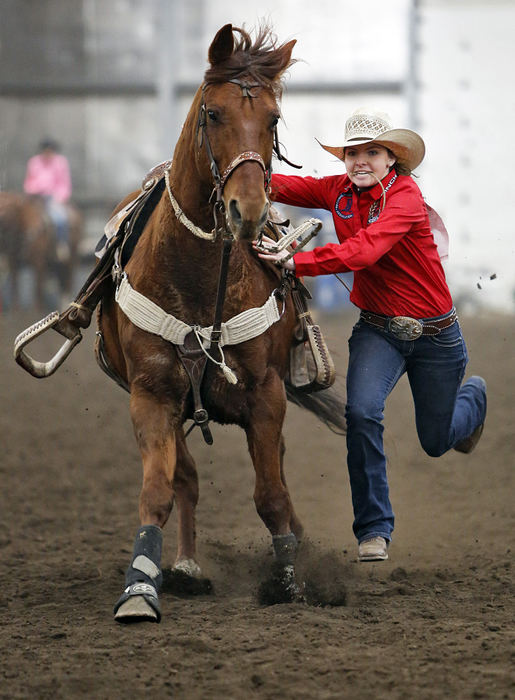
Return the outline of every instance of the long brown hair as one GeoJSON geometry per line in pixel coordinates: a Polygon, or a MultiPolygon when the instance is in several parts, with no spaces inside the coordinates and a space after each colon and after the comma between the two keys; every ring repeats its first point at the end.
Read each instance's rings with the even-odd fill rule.
{"type": "Polygon", "coordinates": [[[388,153],[391,157],[395,159],[395,163],[394,163],[393,167],[398,175],[405,175],[409,176],[412,175],[412,171],[404,164],[398,161],[397,157],[394,152],[387,148],[388,153]]]}

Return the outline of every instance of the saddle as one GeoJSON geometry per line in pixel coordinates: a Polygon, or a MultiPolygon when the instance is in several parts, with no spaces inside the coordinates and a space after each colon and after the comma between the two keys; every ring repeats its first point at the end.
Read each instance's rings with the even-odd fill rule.
{"type": "Polygon", "coordinates": [[[142,232],[164,189],[164,172],[170,165],[170,161],[165,161],[154,167],[145,177],[138,194],[109,220],[104,229],[104,234],[97,245],[95,252],[98,261],[73,302],[60,316],[61,320],[79,328],[89,328],[93,312],[114,281],[113,270],[115,263],[123,269],[130,257],[142,232]]]}
{"type": "MultiPolygon", "coordinates": [[[[81,338],[80,329],[89,327],[93,313],[98,306],[97,321],[100,328],[101,314],[101,301],[109,292],[128,261],[150,216],[165,189],[164,174],[170,165],[170,161],[165,161],[152,169],[146,176],[137,195],[113,216],[106,225],[103,236],[97,245],[95,253],[99,259],[74,300],[66,310],[60,314],[55,313],[26,332],[19,340],[20,350],[18,360],[29,371],[34,370],[34,362],[21,351],[24,345],[49,327],[53,328],[68,339],[62,352],[50,362],[38,369],[38,376],[47,376],[57,368],[73,347],[81,338]]],[[[290,353],[289,371],[285,382],[296,390],[308,393],[328,388],[333,384],[335,377],[334,364],[319,326],[314,324],[308,309],[307,300],[312,297],[299,279],[289,273],[286,281],[292,295],[298,321],[290,353]]],[[[205,365],[205,355],[200,349],[196,350],[186,344],[174,347],[190,379],[194,404],[194,422],[203,428],[204,437],[209,441],[209,435],[200,396],[200,391],[205,365]]],[[[102,335],[99,331],[96,338],[95,352],[97,361],[102,370],[124,389],[129,390],[127,384],[114,370],[105,351],[102,335]]],[[[270,219],[267,225],[267,233],[277,240],[284,236],[284,226],[288,226],[289,222],[280,222],[277,212],[272,209],[270,219]]]]}

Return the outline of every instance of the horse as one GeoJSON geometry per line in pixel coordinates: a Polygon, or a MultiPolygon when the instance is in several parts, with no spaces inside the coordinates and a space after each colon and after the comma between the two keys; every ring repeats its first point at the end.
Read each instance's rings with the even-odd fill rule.
{"type": "Polygon", "coordinates": [[[30,265],[34,275],[34,297],[36,304],[39,308],[43,307],[43,298],[47,267],[52,254],[52,229],[50,221],[46,215],[42,200],[19,192],[0,192],[0,255],[5,257],[10,291],[10,304],[13,309],[19,308],[19,275],[21,268],[25,265],[30,265]]]}
{"type": "Polygon", "coordinates": [[[60,256],[57,249],[55,228],[46,211],[44,199],[37,195],[30,195],[14,191],[0,192],[0,256],[5,257],[10,293],[10,307],[16,310],[20,304],[19,275],[22,268],[27,265],[32,271],[34,276],[34,305],[40,309],[45,307],[45,290],[47,281],[52,275],[57,278],[59,289],[63,296],[70,296],[72,291],[73,277],[79,259],[79,246],[83,233],[82,215],[74,204],[67,204],[67,211],[69,223],[69,242],[64,256],[60,256]]]}
{"type": "Polygon", "coordinates": [[[36,376],[49,376],[81,338],[69,320],[83,317],[79,325],[86,328],[97,305],[97,357],[103,369],[130,393],[130,414],[142,461],[143,479],[139,500],[140,523],[125,579],[125,589],[113,609],[117,622],[161,621],[158,593],[163,579],[161,557],[163,530],[175,502],[178,522],[177,552],[172,571],[187,588],[203,580],[196,552],[195,511],[199,496],[198,471],[187,445],[186,422],[193,418],[192,427],[199,426],[207,443],[213,442],[208,420],[240,426],[246,433],[248,449],[255,471],[254,499],[257,512],[270,533],[275,557],[269,579],[269,603],[301,599],[302,588],[295,579],[295,556],[303,528],[293,506],[285,478],[283,425],[288,399],[303,406],[325,422],[344,429],[344,403],[335,387],[311,395],[291,381],[292,348],[298,347],[298,332],[302,317],[292,293],[299,283],[293,274],[259,259],[252,246],[267,224],[270,206],[268,195],[273,152],[283,160],[277,134],[283,74],[293,62],[291,55],[295,40],[280,45],[268,27],[261,27],[253,41],[248,31],[227,24],[218,31],[208,50],[209,66],[196,93],[171,159],[149,173],[140,192],[132,192],[117,206],[105,230],[113,223],[126,234],[111,258],[109,246],[71,308],[61,316],[56,312],[23,333],[15,341],[16,360],[36,376]],[[49,326],[69,338],[51,363],[37,363],[24,353],[23,346],[49,326]],[[143,219],[138,235],[131,244],[131,221],[143,219]]]}

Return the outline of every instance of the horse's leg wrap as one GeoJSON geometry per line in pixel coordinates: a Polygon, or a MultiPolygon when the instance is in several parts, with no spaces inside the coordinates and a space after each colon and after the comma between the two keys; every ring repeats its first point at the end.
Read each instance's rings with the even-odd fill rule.
{"type": "Polygon", "coordinates": [[[261,601],[267,605],[281,603],[289,603],[300,599],[301,591],[296,581],[294,566],[297,548],[297,541],[293,532],[285,535],[276,535],[272,537],[275,556],[275,560],[272,566],[271,576],[261,584],[259,596],[261,601]]]}
{"type": "Polygon", "coordinates": [[[158,623],[161,617],[160,607],[157,595],[162,583],[161,562],[162,540],[162,530],[157,526],[150,525],[139,528],[135,539],[132,562],[127,570],[125,579],[126,587],[122,595],[115,605],[115,614],[122,604],[132,596],[141,595],[157,614],[158,623]]]}
{"type": "Polygon", "coordinates": [[[284,567],[289,566],[293,567],[295,560],[297,548],[297,540],[293,532],[285,535],[276,535],[272,537],[274,550],[277,563],[284,567]]]}

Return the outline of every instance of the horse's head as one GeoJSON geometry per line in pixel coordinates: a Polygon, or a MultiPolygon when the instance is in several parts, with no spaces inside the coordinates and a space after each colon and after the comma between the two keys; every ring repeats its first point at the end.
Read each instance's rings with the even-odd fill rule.
{"type": "Polygon", "coordinates": [[[290,64],[294,40],[278,47],[268,29],[263,29],[253,44],[248,33],[229,24],[218,31],[209,49],[210,68],[206,71],[197,130],[198,161],[206,176],[213,179],[221,208],[225,209],[227,224],[235,237],[244,240],[254,239],[262,229],[267,217],[269,205],[267,195],[276,127],[280,114],[278,103],[281,90],[281,76],[290,64]],[[240,34],[240,41],[235,43],[234,30],[240,34]]]}

